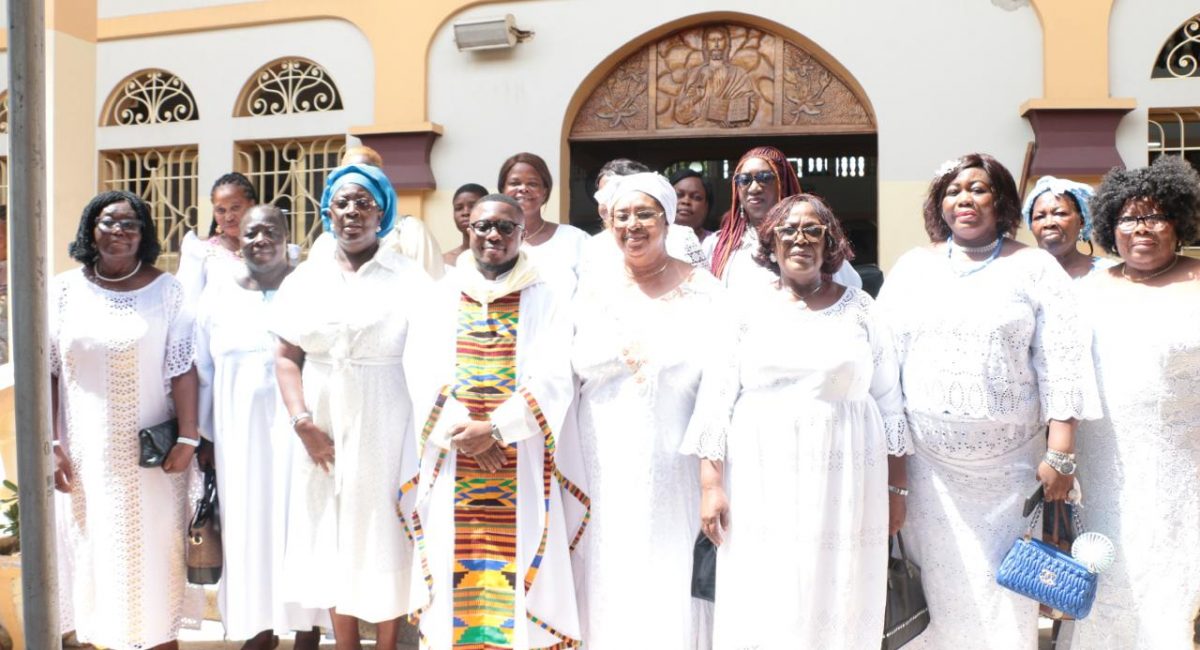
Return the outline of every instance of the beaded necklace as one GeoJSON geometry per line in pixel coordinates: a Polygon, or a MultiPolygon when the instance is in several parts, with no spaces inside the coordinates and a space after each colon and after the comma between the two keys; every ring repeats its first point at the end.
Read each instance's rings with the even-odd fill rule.
{"type": "MultiPolygon", "coordinates": [[[[952,252],[955,245],[951,235],[947,241],[947,259],[951,263],[952,271],[961,278],[971,275],[980,271],[988,266],[998,258],[1003,246],[1003,236],[999,236],[989,257],[976,266],[965,271],[960,271],[953,268],[952,252]]],[[[987,249],[984,247],[974,249],[970,249],[959,246],[960,249],[969,252],[983,252],[987,249]]]]}

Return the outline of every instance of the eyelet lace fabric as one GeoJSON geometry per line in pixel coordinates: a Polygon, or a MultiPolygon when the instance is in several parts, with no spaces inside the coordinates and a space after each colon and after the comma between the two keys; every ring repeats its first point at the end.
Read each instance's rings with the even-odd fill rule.
{"type": "Polygon", "coordinates": [[[202,605],[186,587],[182,533],[187,523],[187,474],[166,474],[159,469],[138,467],[138,429],[165,421],[174,413],[169,393],[170,379],[190,369],[192,362],[192,320],[184,305],[182,288],[171,276],[162,275],[143,288],[124,292],[108,291],[87,280],[80,269],[57,276],[50,322],[52,365],[58,377],[64,441],[75,473],[68,536],[73,555],[72,603],[78,639],[107,647],[130,649],[149,648],[176,638],[185,621],[199,619],[202,605]]]}
{"type": "Polygon", "coordinates": [[[931,626],[908,646],[914,649],[956,647],[1033,650],[1037,642],[1037,604],[995,584],[995,572],[1011,544],[1026,528],[1021,512],[1024,499],[1037,487],[1036,468],[1045,450],[1045,426],[1049,419],[1092,418],[1100,414],[1086,335],[1080,325],[1075,286],[1049,253],[1027,248],[999,258],[973,275],[958,276],[943,251],[923,248],[905,254],[888,277],[878,301],[879,312],[892,332],[900,368],[908,426],[917,452],[909,460],[909,496],[904,535],[909,557],[922,568],[924,587],[932,616],[931,626]]]}
{"type": "Polygon", "coordinates": [[[729,526],[718,556],[713,648],[872,647],[882,637],[886,562],[888,453],[904,454],[911,446],[907,438],[898,375],[888,335],[876,324],[871,297],[849,287],[834,305],[812,312],[776,288],[763,287],[737,297],[733,311],[741,319],[735,345],[729,347],[721,380],[700,396],[704,417],[694,418],[681,452],[722,461],[729,505],[729,526]]]}
{"type": "Polygon", "coordinates": [[[591,521],[575,553],[581,620],[589,649],[635,648],[696,649],[702,632],[707,630],[706,606],[690,597],[692,546],[698,530],[698,468],[696,460],[677,452],[697,404],[697,397],[710,379],[708,342],[714,339],[710,328],[697,326],[727,312],[720,285],[707,271],[697,269],[674,290],[655,300],[644,295],[618,271],[610,276],[585,275],[575,302],[575,333],[571,361],[580,386],[578,409],[579,443],[592,506],[591,521]]]}
{"type": "Polygon", "coordinates": [[[1200,473],[1200,293],[1191,286],[1146,287],[1106,281],[1083,283],[1087,319],[1094,331],[1093,351],[1105,417],[1081,425],[1077,439],[1083,500],[1082,518],[1085,529],[1106,535],[1116,544],[1116,564],[1100,576],[1095,604],[1088,618],[1076,623],[1076,648],[1191,648],[1192,620],[1200,599],[1200,496],[1195,480],[1200,473]]]}

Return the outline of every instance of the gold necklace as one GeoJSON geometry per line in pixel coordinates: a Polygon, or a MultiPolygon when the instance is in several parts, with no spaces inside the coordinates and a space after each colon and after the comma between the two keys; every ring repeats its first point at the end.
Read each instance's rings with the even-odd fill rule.
{"type": "Polygon", "coordinates": [[[1127,272],[1128,267],[1126,263],[1122,263],[1122,275],[1125,279],[1135,283],[1142,283],[1166,273],[1172,269],[1177,263],[1179,259],[1179,255],[1173,255],[1172,261],[1167,265],[1161,269],[1139,278],[1130,277],[1127,272]]]}
{"type": "Polygon", "coordinates": [[[546,226],[548,222],[544,218],[542,224],[538,229],[530,233],[526,236],[526,239],[531,239],[537,236],[546,226]]]}
{"type": "Polygon", "coordinates": [[[781,280],[780,282],[785,285],[797,300],[803,303],[816,294],[822,289],[824,285],[823,278],[819,277],[815,287],[803,295],[797,291],[789,284],[785,283],[781,280]]]}
{"type": "Polygon", "coordinates": [[[635,282],[647,280],[655,277],[663,273],[669,266],[671,259],[669,259],[658,269],[650,273],[641,276],[637,275],[626,266],[625,270],[630,279],[634,280],[635,282]]]}

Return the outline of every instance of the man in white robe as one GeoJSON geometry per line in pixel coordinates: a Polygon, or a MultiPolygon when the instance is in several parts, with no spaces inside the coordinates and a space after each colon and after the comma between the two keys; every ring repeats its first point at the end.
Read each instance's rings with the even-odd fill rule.
{"type": "Polygon", "coordinates": [[[524,216],[518,204],[507,196],[495,194],[481,198],[470,214],[469,244],[447,282],[447,294],[428,308],[429,320],[414,327],[409,344],[424,355],[409,371],[418,423],[425,422],[420,438],[420,473],[401,488],[399,511],[406,530],[416,544],[411,598],[425,644],[432,648],[486,647],[511,648],[572,647],[581,640],[570,555],[586,523],[588,499],[574,482],[580,474],[578,456],[564,454],[556,441],[574,394],[568,351],[572,332],[561,311],[564,303],[521,249],[524,216]]]}

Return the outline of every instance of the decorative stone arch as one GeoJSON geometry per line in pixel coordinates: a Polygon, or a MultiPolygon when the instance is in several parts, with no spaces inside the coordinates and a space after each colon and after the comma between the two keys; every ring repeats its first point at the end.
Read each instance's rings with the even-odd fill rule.
{"type": "Polygon", "coordinates": [[[1196,14],[1182,23],[1165,41],[1156,59],[1151,74],[1151,78],[1200,78],[1200,14],[1196,14]]]}
{"type": "Polygon", "coordinates": [[[868,133],[876,131],[874,111],[861,85],[835,58],[805,36],[783,25],[752,15],[730,12],[716,12],[689,16],[644,33],[606,58],[581,84],[570,102],[563,130],[569,139],[741,135],[747,130],[754,133],[868,133]],[[707,35],[723,40],[727,57],[725,64],[708,62],[704,42],[707,35]],[[723,90],[726,97],[705,97],[707,90],[723,90]]]}
{"type": "Polygon", "coordinates": [[[125,126],[194,121],[199,119],[198,109],[192,92],[186,83],[176,75],[163,69],[152,68],[138,71],[127,76],[110,92],[101,112],[100,126],[125,126]]]}
{"type": "Polygon", "coordinates": [[[233,117],[245,117],[334,111],[343,109],[342,97],[337,85],[324,67],[313,61],[300,57],[283,57],[260,67],[244,84],[235,103],[233,117]]]}
{"type": "MultiPolygon", "coordinates": [[[[876,114],[862,85],[834,57],[800,32],[758,16],[734,12],[710,12],[683,17],[641,34],[608,56],[582,81],[568,105],[562,129],[561,177],[567,178],[570,168],[569,143],[573,141],[784,135],[874,134],[877,130],[876,114]],[[713,49],[727,53],[715,62],[705,50],[708,38],[716,38],[713,49]]],[[[569,197],[560,194],[561,213],[566,214],[569,197]]]]}

